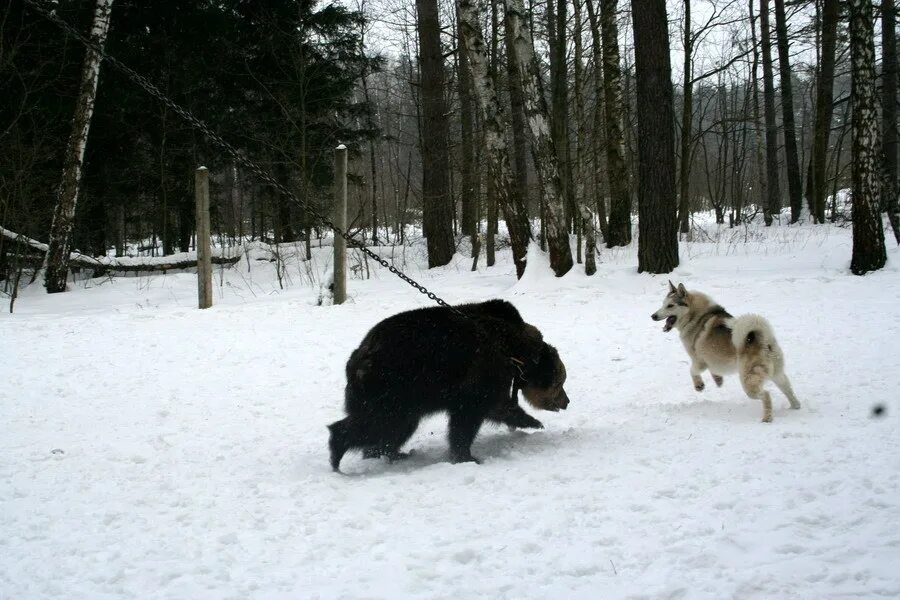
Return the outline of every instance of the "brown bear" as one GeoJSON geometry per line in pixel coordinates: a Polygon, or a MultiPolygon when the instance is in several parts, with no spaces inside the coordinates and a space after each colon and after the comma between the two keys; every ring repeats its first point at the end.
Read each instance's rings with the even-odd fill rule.
{"type": "Polygon", "coordinates": [[[523,428],[539,428],[543,425],[518,406],[518,390],[536,408],[553,411],[567,408],[569,400],[563,388],[566,370],[555,348],[544,342],[540,331],[525,322],[513,304],[500,300],[449,307],[431,307],[404,312],[385,319],[372,328],[351,355],[346,366],[345,408],[347,417],[330,425],[329,449],[332,468],[337,471],[343,455],[351,449],[361,450],[365,457],[385,456],[391,460],[405,457],[399,450],[415,431],[422,417],[439,412],[448,412],[450,453],[452,462],[477,461],[471,454],[471,445],[483,421],[487,420],[523,428]]]}

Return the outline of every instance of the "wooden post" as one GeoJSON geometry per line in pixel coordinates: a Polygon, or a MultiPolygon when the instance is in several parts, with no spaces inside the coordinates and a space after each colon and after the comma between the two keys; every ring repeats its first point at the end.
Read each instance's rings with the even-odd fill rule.
{"type": "MultiPolygon", "coordinates": [[[[334,150],[335,162],[335,181],[334,185],[335,205],[334,224],[342,230],[346,231],[347,211],[347,149],[342,143],[334,150]]],[[[334,236],[333,303],[337,305],[345,302],[346,298],[346,240],[335,232],[334,236]]]]}
{"type": "Polygon", "coordinates": [[[195,172],[196,227],[197,270],[198,274],[198,288],[199,308],[204,309],[212,306],[212,269],[210,239],[209,183],[207,167],[200,167],[195,172]]]}

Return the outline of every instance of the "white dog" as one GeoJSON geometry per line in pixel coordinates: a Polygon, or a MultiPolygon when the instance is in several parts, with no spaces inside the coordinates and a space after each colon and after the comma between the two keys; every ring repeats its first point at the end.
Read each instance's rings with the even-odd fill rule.
{"type": "Polygon", "coordinates": [[[682,342],[692,361],[690,371],[695,389],[700,392],[705,387],[700,375],[704,370],[709,369],[717,385],[722,386],[722,375],[738,372],[743,388],[749,397],[761,400],[763,404],[763,422],[772,422],[772,405],[770,395],[764,388],[766,381],[771,380],[788,397],[791,409],[800,409],[800,404],[784,371],[784,357],[768,322],[760,315],[748,314],[735,318],[705,294],[687,290],[682,283],[676,287],[669,281],[669,291],[664,300],[662,308],[652,315],[653,321],[665,320],[664,332],[669,332],[673,327],[679,330],[682,342]]]}

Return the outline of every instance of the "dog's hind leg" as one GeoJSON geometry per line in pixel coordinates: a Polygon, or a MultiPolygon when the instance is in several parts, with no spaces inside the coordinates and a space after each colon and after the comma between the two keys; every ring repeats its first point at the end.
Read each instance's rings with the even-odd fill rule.
{"type": "Polygon", "coordinates": [[[744,390],[750,398],[761,400],[763,405],[763,422],[768,423],[772,421],[772,404],[770,394],[763,387],[765,383],[764,368],[757,366],[744,373],[741,374],[741,380],[744,390]]]}
{"type": "Polygon", "coordinates": [[[690,370],[691,375],[694,387],[696,391],[701,391],[706,387],[700,375],[707,367],[702,361],[693,361],[690,370]]]}
{"type": "Polygon", "coordinates": [[[772,404],[770,395],[767,391],[763,390],[761,394],[761,399],[763,404],[763,408],[764,412],[762,422],[768,423],[772,422],[772,404]]]}
{"type": "Polygon", "coordinates": [[[784,395],[788,398],[791,409],[798,409],[802,407],[793,390],[790,381],[784,372],[774,375],[772,379],[775,384],[784,395]]]}
{"type": "Polygon", "coordinates": [[[745,391],[747,391],[748,396],[752,398],[761,400],[763,405],[763,415],[762,422],[767,423],[772,422],[772,404],[769,392],[763,389],[759,389],[751,392],[745,385],[745,391]]]}
{"type": "Polygon", "coordinates": [[[718,387],[722,387],[723,383],[723,377],[720,375],[713,374],[712,376],[714,381],[717,386],[718,387]]]}

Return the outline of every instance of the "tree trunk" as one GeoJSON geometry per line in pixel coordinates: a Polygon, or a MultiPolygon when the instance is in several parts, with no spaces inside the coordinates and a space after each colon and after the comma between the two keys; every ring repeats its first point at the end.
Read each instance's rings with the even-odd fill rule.
{"type": "Polygon", "coordinates": [[[458,64],[458,92],[460,104],[462,185],[461,204],[461,230],[464,235],[475,236],[477,232],[477,210],[478,202],[475,173],[475,137],[472,80],[468,57],[463,46],[461,27],[457,18],[458,31],[457,40],[458,64]]]}
{"type": "Polygon", "coordinates": [[[669,273],[678,265],[678,252],[675,181],[674,114],[666,0],[632,0],[636,71],[638,143],[639,225],[638,272],[669,273]]]}
{"type": "Polygon", "coordinates": [[[818,73],[813,146],[811,155],[812,165],[812,208],[815,221],[820,224],[825,222],[827,151],[833,111],[833,89],[837,36],[837,25],[839,17],[839,0],[824,0],[822,16],[822,54],[818,73]]]}
{"type": "Polygon", "coordinates": [[[795,126],[793,91],[790,61],[789,56],[789,45],[784,0],[775,0],[776,34],[779,62],[785,152],[791,212],[791,223],[795,223],[799,220],[802,210],[803,194],[795,126]]]}
{"type": "MultiPolygon", "coordinates": [[[[378,244],[378,214],[377,191],[376,143],[374,139],[369,139],[370,184],[369,188],[370,194],[372,237],[371,237],[373,244],[378,244]]],[[[361,74],[361,79],[364,95],[364,99],[367,106],[367,126],[369,130],[371,136],[377,129],[373,114],[375,109],[371,103],[368,87],[367,78],[368,74],[366,70],[361,74]]],[[[361,33],[360,43],[362,43],[363,38],[361,33]]]]}
{"type": "Polygon", "coordinates": [[[760,0],[760,23],[764,88],[764,114],[766,129],[766,162],[767,196],[764,208],[764,216],[766,225],[771,225],[773,217],[780,215],[781,205],[778,159],[778,134],[776,118],[774,80],[768,0],[760,0]]]}
{"type": "Polygon", "coordinates": [[[595,105],[593,113],[592,155],[592,165],[594,173],[594,187],[595,201],[600,231],[605,241],[608,235],[606,211],[606,202],[603,178],[600,171],[606,171],[601,156],[601,148],[606,148],[605,137],[605,111],[606,113],[602,70],[603,60],[599,21],[594,7],[593,0],[586,0],[592,38],[592,53],[595,105]]]}
{"type": "Polygon", "coordinates": [[[692,60],[693,44],[691,29],[691,0],[684,0],[684,28],[683,44],[684,48],[683,61],[683,101],[681,139],[681,155],[679,179],[679,232],[685,234],[689,233],[690,195],[690,180],[692,157],[691,145],[693,106],[692,60]]]}
{"type": "MultiPolygon", "coordinates": [[[[617,0],[600,0],[601,12],[600,16],[603,45],[603,67],[604,95],[606,115],[607,162],[610,197],[609,221],[607,228],[607,247],[624,246],[631,242],[631,199],[628,172],[625,160],[625,140],[624,136],[625,106],[623,96],[616,16],[617,0]]],[[[668,49],[668,39],[664,45],[668,49]]]]}
{"type": "MultiPolygon", "coordinates": [[[[292,242],[296,239],[294,230],[291,224],[291,207],[288,198],[277,190],[273,189],[273,198],[275,203],[276,237],[276,243],[283,243],[292,242]]],[[[276,162],[274,175],[281,184],[289,188],[291,187],[290,177],[287,166],[284,162],[276,162]]]]}
{"type": "Polygon", "coordinates": [[[509,233],[517,276],[521,277],[524,272],[527,247],[532,236],[525,206],[521,203],[513,202],[510,192],[513,186],[503,116],[493,81],[489,75],[487,61],[487,52],[481,28],[481,16],[474,0],[456,0],[462,37],[470,62],[473,85],[484,131],[484,147],[488,162],[489,178],[495,182],[498,201],[504,213],[509,233]]]}
{"type": "Polygon", "coordinates": [[[765,216],[767,214],[766,205],[768,201],[768,185],[769,181],[766,170],[765,153],[765,143],[762,132],[762,124],[759,97],[758,75],[759,53],[756,38],[754,0],[749,0],[749,8],[753,54],[751,67],[750,82],[753,105],[753,118],[755,142],[756,171],[758,187],[758,195],[757,206],[762,208],[765,216]]]}
{"type": "Polygon", "coordinates": [[[898,187],[898,130],[897,122],[898,102],[898,73],[896,37],[896,8],[894,0],[882,0],[882,76],[883,80],[882,93],[883,140],[882,209],[887,211],[897,244],[900,244],[900,213],[898,213],[898,195],[900,191],[898,187]]]}
{"type": "MultiPolygon", "coordinates": [[[[496,255],[496,237],[498,230],[498,200],[496,190],[497,182],[493,177],[489,177],[486,186],[486,206],[487,228],[486,266],[490,267],[495,265],[496,255]]],[[[516,274],[520,277],[522,274],[516,274]]],[[[510,191],[510,198],[512,194],[510,191]]]]}
{"type": "Polygon", "coordinates": [[[531,134],[533,155],[541,190],[547,206],[545,217],[551,268],[558,277],[569,271],[573,263],[563,207],[565,201],[556,151],[550,131],[546,101],[538,86],[538,77],[531,36],[526,24],[526,16],[521,0],[505,0],[508,28],[506,35],[512,37],[512,52],[509,58],[518,68],[523,86],[523,95],[526,118],[531,134]]]}
{"type": "Polygon", "coordinates": [[[127,248],[127,237],[125,211],[125,206],[123,202],[119,201],[115,205],[116,237],[116,257],[120,257],[125,256],[127,248]]]}
{"type": "MultiPolygon", "coordinates": [[[[510,99],[513,150],[514,185],[511,191],[514,201],[520,203],[524,206],[528,206],[528,166],[527,162],[528,152],[528,135],[526,129],[523,92],[523,87],[519,71],[513,61],[507,58],[513,54],[512,38],[507,35],[505,41],[507,56],[506,64],[507,68],[508,88],[510,99]]],[[[508,21],[509,13],[505,11],[504,18],[504,27],[507,31],[511,28],[508,21]]]]}
{"type": "Polygon", "coordinates": [[[878,209],[880,192],[879,179],[879,154],[881,150],[875,88],[875,62],[873,14],[871,0],[849,0],[853,118],[852,116],[852,136],[853,156],[852,181],[853,242],[851,271],[858,276],[882,268],[886,262],[886,252],[881,214],[878,209]]]}
{"type": "Polygon", "coordinates": [[[444,65],[441,47],[439,15],[437,0],[415,0],[417,8],[421,82],[422,131],[427,133],[421,146],[423,170],[423,225],[427,236],[428,264],[429,268],[445,265],[451,261],[455,248],[453,233],[453,206],[449,185],[448,116],[444,100],[444,65]]]}
{"type": "Polygon", "coordinates": [[[596,273],[596,248],[595,233],[593,223],[593,216],[587,207],[583,203],[580,208],[581,217],[584,224],[585,236],[585,275],[590,276],[596,273]]]}
{"type": "MultiPolygon", "coordinates": [[[[493,266],[495,262],[496,238],[499,232],[499,215],[498,198],[496,188],[498,184],[497,180],[489,179],[486,188],[486,197],[488,226],[491,233],[488,254],[488,266],[493,266]]],[[[497,67],[499,58],[499,8],[497,2],[490,2],[490,33],[488,63],[488,76],[491,80],[495,90],[498,89],[497,67]]],[[[508,202],[515,204],[517,200],[515,196],[515,188],[511,186],[508,190],[509,197],[508,202]]]]}
{"type": "Polygon", "coordinates": [[[550,119],[553,143],[555,148],[561,186],[561,197],[563,202],[566,227],[570,227],[574,214],[570,196],[572,191],[571,187],[569,147],[569,124],[567,70],[567,33],[566,29],[567,9],[566,0],[547,0],[547,23],[550,70],[550,91],[552,115],[550,119]]]}
{"type": "MultiPolygon", "coordinates": [[[[190,251],[191,239],[195,229],[195,204],[187,194],[183,194],[178,205],[178,246],[180,252],[186,252],[190,251]]],[[[285,206],[287,206],[287,200],[285,199],[285,206]]]]}
{"type": "MultiPolygon", "coordinates": [[[[61,182],[57,194],[57,200],[49,236],[46,259],[45,284],[48,293],[65,292],[67,283],[71,240],[80,185],[84,155],[93,112],[99,75],[101,56],[92,50],[85,49],[81,83],[73,120],[72,129],[65,157],[61,182]]],[[[102,47],[106,40],[113,0],[97,0],[90,34],[91,40],[102,47]]]]}
{"type": "MultiPolygon", "coordinates": [[[[583,200],[585,196],[586,174],[587,128],[585,113],[584,75],[583,54],[583,22],[580,0],[576,0],[574,7],[574,109],[576,134],[575,147],[574,174],[572,180],[574,191],[573,196],[578,199],[580,206],[579,210],[575,211],[575,219],[577,226],[577,262],[581,263],[581,240],[583,233],[587,233],[587,227],[593,232],[593,221],[588,222],[584,219],[583,200]]],[[[585,252],[593,252],[593,246],[591,248],[585,252]]]]}

